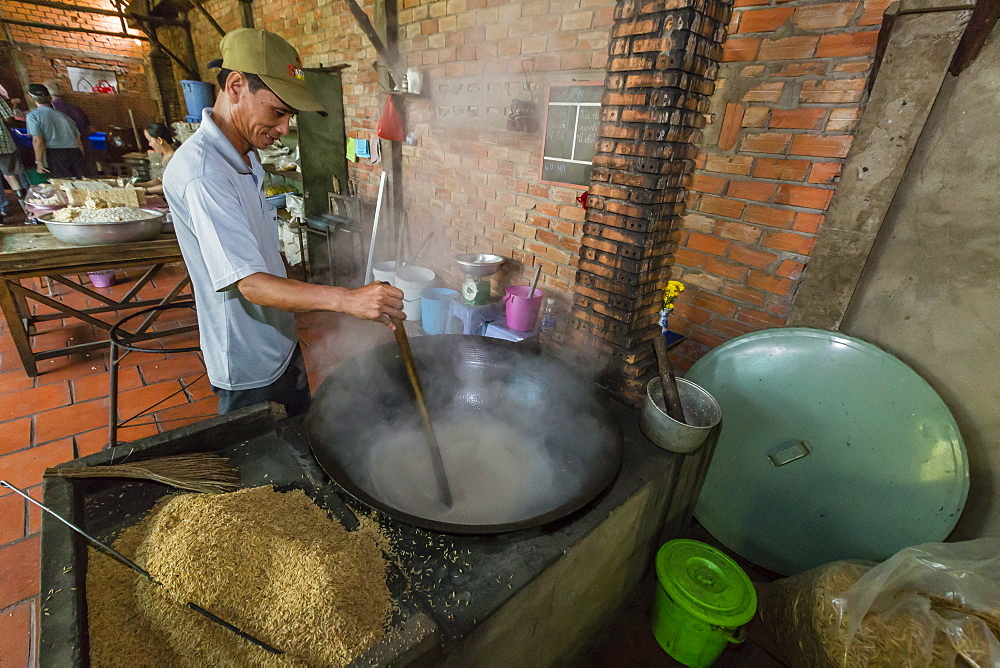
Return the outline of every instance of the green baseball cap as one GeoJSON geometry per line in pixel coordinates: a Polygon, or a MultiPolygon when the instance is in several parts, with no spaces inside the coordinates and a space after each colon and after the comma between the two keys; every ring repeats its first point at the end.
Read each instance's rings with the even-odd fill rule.
{"type": "MultiPolygon", "coordinates": [[[[324,108],[306,88],[301,61],[295,48],[277,34],[265,30],[246,28],[241,28],[228,33],[221,39],[220,46],[222,54],[221,68],[258,75],[271,91],[286,104],[299,111],[310,111],[325,112],[324,108]]],[[[216,65],[219,61],[213,61],[210,66],[216,65]]]]}

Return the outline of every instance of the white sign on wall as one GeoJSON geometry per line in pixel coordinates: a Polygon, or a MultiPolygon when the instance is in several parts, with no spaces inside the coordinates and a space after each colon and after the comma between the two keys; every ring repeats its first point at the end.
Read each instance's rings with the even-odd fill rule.
{"type": "Polygon", "coordinates": [[[71,84],[72,90],[78,92],[88,92],[115,93],[119,92],[116,74],[114,71],[71,67],[67,67],[68,76],[71,84]]]}

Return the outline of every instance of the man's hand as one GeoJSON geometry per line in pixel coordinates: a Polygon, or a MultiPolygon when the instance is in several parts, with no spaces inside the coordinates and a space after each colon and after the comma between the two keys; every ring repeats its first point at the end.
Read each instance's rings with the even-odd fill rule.
{"type": "Polygon", "coordinates": [[[36,171],[40,174],[45,174],[50,173],[48,168],[41,164],[40,162],[36,161],[36,171]]]}
{"type": "Polygon", "coordinates": [[[348,291],[345,295],[344,312],[361,319],[372,320],[385,324],[389,329],[395,329],[389,318],[406,319],[403,310],[403,292],[397,288],[383,282],[375,282],[360,288],[348,291]]]}
{"type": "Polygon", "coordinates": [[[387,284],[376,282],[354,290],[338,287],[312,284],[260,272],[246,277],[237,282],[237,288],[246,299],[253,303],[291,312],[326,311],[341,312],[358,318],[382,323],[390,329],[394,329],[390,318],[405,319],[403,311],[402,291],[387,284]]]}

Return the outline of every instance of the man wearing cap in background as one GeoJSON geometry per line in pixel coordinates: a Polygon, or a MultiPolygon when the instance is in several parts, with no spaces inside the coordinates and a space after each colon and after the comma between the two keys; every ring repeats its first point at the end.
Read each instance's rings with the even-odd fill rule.
{"type": "Polygon", "coordinates": [[[49,174],[55,178],[83,177],[84,165],[80,133],[71,118],[53,108],[51,102],[51,97],[47,88],[40,84],[29,84],[28,93],[37,106],[26,115],[27,132],[31,135],[36,162],[36,170],[41,174],[49,174]]]}
{"type": "Polygon", "coordinates": [[[290,116],[300,111],[322,111],[322,107],[306,88],[297,51],[282,38],[267,31],[246,28],[231,32],[221,40],[222,68],[217,78],[221,92],[212,108],[203,109],[201,128],[176,151],[163,176],[165,195],[173,215],[176,234],[192,281],[197,306],[201,343],[211,385],[219,400],[219,414],[267,400],[284,404],[290,416],[306,411],[310,396],[293,312],[336,311],[391,326],[390,317],[403,318],[401,290],[378,282],[356,289],[310,284],[287,278],[279,251],[276,212],[264,201],[262,189],[264,174],[256,152],[288,133],[290,116]]]}
{"type": "Polygon", "coordinates": [[[89,118],[84,110],[66,101],[62,98],[60,86],[56,81],[50,81],[43,82],[52,99],[51,104],[54,109],[63,113],[69,117],[77,127],[80,134],[82,148],[84,155],[84,161],[86,166],[90,145],[89,138],[91,126],[89,118]]]}

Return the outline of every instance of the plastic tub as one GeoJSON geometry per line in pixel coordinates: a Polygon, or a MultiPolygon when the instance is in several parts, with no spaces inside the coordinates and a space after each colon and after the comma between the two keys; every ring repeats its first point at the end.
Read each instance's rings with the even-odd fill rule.
{"type": "Polygon", "coordinates": [[[657,553],[655,566],[658,584],[655,590],[651,619],[652,631],[658,643],[672,658],[691,668],[702,668],[712,665],[729,644],[742,642],[744,636],[740,628],[752,619],[757,605],[756,592],[745,572],[730,558],[715,548],[695,540],[679,539],[664,544],[657,553]]]}
{"type": "Polygon", "coordinates": [[[524,285],[506,287],[504,299],[506,306],[505,316],[507,326],[511,329],[523,332],[532,331],[535,326],[543,295],[542,290],[536,288],[533,295],[528,296],[532,286],[524,285]]]}
{"type": "Polygon", "coordinates": [[[421,306],[422,328],[429,334],[443,334],[447,333],[452,301],[457,297],[458,291],[447,288],[428,288],[421,293],[421,306]]]}
{"type": "Polygon", "coordinates": [[[88,137],[92,149],[97,150],[107,150],[107,132],[93,132],[88,137]]]}
{"type": "Polygon", "coordinates": [[[214,85],[210,83],[206,82],[187,80],[181,80],[180,82],[184,97],[188,116],[197,116],[200,120],[202,108],[209,107],[214,106],[214,85]]]}
{"type": "Polygon", "coordinates": [[[431,286],[436,277],[436,273],[428,268],[416,266],[405,266],[396,272],[394,285],[403,291],[404,312],[408,320],[415,321],[421,321],[421,295],[423,291],[431,286]]]}

